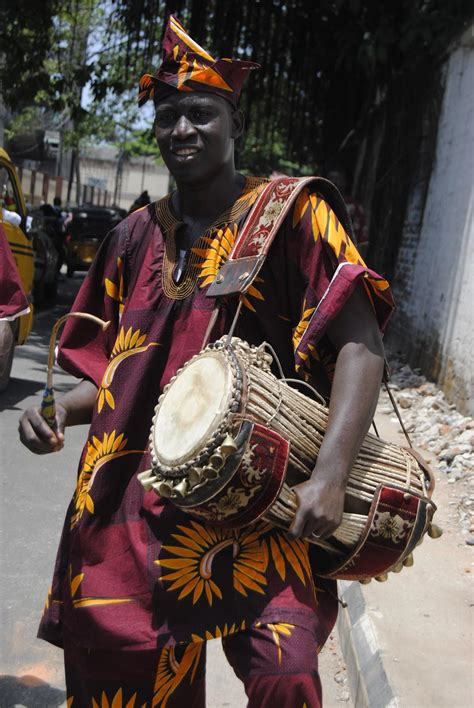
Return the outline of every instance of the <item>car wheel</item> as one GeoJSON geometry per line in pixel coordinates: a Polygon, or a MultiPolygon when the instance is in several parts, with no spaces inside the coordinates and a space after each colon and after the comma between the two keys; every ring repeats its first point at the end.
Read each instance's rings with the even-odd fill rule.
{"type": "Polygon", "coordinates": [[[68,278],[72,278],[74,275],[74,268],[68,265],[67,268],[67,276],[68,278]]]}
{"type": "Polygon", "coordinates": [[[45,297],[45,276],[44,271],[41,275],[40,279],[35,282],[34,289],[34,301],[35,305],[40,305],[44,303],[45,297]]]}
{"type": "Polygon", "coordinates": [[[0,321],[0,392],[5,390],[9,383],[15,345],[14,329],[12,323],[7,321],[0,321]]]}
{"type": "Polygon", "coordinates": [[[58,275],[56,272],[54,281],[45,285],[45,293],[46,297],[50,300],[54,300],[56,298],[58,289],[58,283],[57,279],[58,275]]]}

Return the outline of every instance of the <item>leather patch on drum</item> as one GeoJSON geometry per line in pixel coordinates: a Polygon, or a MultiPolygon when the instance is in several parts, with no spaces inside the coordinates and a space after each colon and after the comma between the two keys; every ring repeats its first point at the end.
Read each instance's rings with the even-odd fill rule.
{"type": "Polygon", "coordinates": [[[343,561],[332,562],[332,567],[325,567],[321,575],[325,577],[350,580],[375,577],[386,572],[399,563],[410,553],[425,531],[433,513],[433,508],[428,501],[412,493],[407,495],[406,490],[386,485],[381,485],[374,497],[369,514],[367,525],[359,543],[343,561]]]}
{"type": "Polygon", "coordinates": [[[254,423],[252,432],[238,469],[227,486],[209,500],[197,508],[187,509],[187,513],[223,528],[236,528],[250,524],[258,520],[274,502],[279,493],[285,477],[289,454],[290,443],[277,433],[262,425],[254,423]]]}

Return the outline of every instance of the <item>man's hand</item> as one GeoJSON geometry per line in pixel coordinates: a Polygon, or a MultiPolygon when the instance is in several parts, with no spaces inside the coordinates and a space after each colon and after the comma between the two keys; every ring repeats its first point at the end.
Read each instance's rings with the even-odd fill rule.
{"type": "Polygon", "coordinates": [[[64,444],[64,430],[68,426],[90,423],[98,389],[91,381],[83,380],[71,391],[65,394],[56,405],[56,421],[55,430],[51,429],[41,415],[40,408],[32,407],[26,410],[20,418],[19,427],[20,440],[28,449],[37,454],[45,454],[61,450],[64,444]]]}
{"type": "Polygon", "coordinates": [[[288,534],[291,539],[308,537],[313,533],[322,538],[330,536],[341,523],[345,497],[344,484],[338,485],[333,481],[319,480],[313,478],[292,488],[298,499],[298,508],[288,534]]]}
{"type": "Polygon", "coordinates": [[[50,428],[48,424],[42,416],[40,408],[32,407],[26,410],[20,418],[19,427],[20,440],[28,449],[36,454],[46,454],[61,450],[64,445],[64,433],[67,415],[66,409],[60,404],[56,404],[56,422],[55,429],[50,428]]]}

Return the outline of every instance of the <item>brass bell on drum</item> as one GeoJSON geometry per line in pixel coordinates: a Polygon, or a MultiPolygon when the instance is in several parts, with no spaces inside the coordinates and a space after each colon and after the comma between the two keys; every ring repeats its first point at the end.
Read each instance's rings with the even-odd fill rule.
{"type": "Polygon", "coordinates": [[[391,568],[391,572],[396,573],[400,573],[403,569],[404,566],[403,563],[398,563],[398,564],[394,566],[391,568]]]}
{"type": "Polygon", "coordinates": [[[228,456],[234,454],[237,450],[237,445],[233,437],[228,434],[220,445],[220,449],[223,455],[228,456]]]}
{"type": "Polygon", "coordinates": [[[223,455],[218,452],[214,452],[209,459],[209,465],[213,467],[217,471],[221,470],[224,465],[225,460],[224,459],[223,455]]]}
{"type": "Polygon", "coordinates": [[[442,537],[443,531],[440,527],[435,524],[430,524],[428,528],[428,535],[432,538],[434,539],[442,537]]]}
{"type": "Polygon", "coordinates": [[[388,580],[388,574],[386,573],[384,573],[377,576],[375,576],[375,580],[379,582],[384,582],[388,580]]]}
{"type": "Polygon", "coordinates": [[[203,470],[203,476],[207,479],[216,479],[219,475],[218,471],[213,467],[209,466],[206,466],[203,470]]]}
{"type": "Polygon", "coordinates": [[[365,585],[365,584],[369,584],[371,582],[372,578],[359,578],[359,583],[365,585]]]}
{"type": "Polygon", "coordinates": [[[187,495],[188,489],[188,483],[186,479],[182,479],[177,485],[173,487],[173,496],[177,495],[178,496],[182,498],[183,498],[187,495]]]}
{"type": "Polygon", "coordinates": [[[197,468],[193,467],[189,469],[188,474],[188,479],[190,486],[194,486],[200,483],[202,479],[202,471],[197,468]]]}
{"type": "Polygon", "coordinates": [[[412,567],[414,564],[414,558],[412,553],[411,553],[404,559],[403,564],[406,567],[412,567]]]}
{"type": "Polygon", "coordinates": [[[146,491],[150,491],[153,487],[153,483],[156,479],[154,474],[152,470],[148,469],[138,474],[137,477],[140,482],[146,491]]]}
{"type": "Polygon", "coordinates": [[[165,481],[157,482],[152,484],[152,488],[155,490],[158,495],[167,498],[171,497],[173,491],[173,487],[169,483],[165,481]]]}

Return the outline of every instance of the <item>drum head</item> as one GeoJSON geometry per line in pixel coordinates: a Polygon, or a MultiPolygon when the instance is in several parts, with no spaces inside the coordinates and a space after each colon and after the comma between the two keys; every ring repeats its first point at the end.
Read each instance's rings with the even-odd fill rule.
{"type": "Polygon", "coordinates": [[[203,354],[192,361],[181,371],[170,385],[159,405],[152,432],[152,444],[159,463],[170,467],[184,464],[203,451],[213,434],[228,414],[232,398],[232,369],[223,352],[211,351],[203,354]]]}

